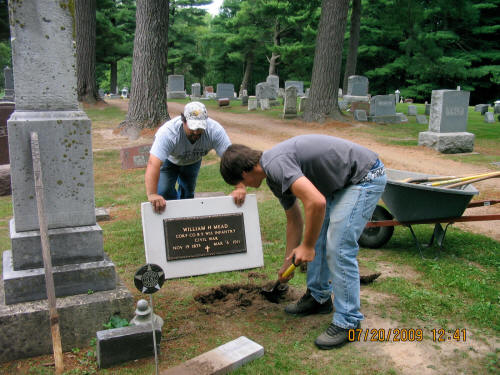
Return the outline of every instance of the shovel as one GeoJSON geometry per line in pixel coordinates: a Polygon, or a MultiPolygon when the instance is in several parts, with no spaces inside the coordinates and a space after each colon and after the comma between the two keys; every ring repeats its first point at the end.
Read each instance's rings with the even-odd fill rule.
{"type": "MultiPolygon", "coordinates": [[[[273,303],[278,303],[281,296],[285,294],[288,289],[288,284],[282,284],[278,279],[270,289],[262,288],[261,293],[267,300],[273,303]]],[[[282,275],[283,278],[287,278],[295,269],[299,265],[295,265],[295,256],[292,257],[292,264],[288,268],[282,275]]]]}

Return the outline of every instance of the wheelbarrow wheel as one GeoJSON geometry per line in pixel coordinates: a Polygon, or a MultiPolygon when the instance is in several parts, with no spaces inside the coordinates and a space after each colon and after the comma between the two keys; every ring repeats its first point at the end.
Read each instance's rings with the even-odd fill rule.
{"type": "MultiPolygon", "coordinates": [[[[384,245],[389,241],[393,234],[394,230],[394,226],[382,226],[380,227],[366,227],[362,233],[358,241],[359,245],[363,247],[370,248],[378,248],[384,245]]],[[[392,220],[393,218],[391,214],[383,207],[379,205],[377,205],[372,215],[371,220],[372,221],[392,220]]]]}

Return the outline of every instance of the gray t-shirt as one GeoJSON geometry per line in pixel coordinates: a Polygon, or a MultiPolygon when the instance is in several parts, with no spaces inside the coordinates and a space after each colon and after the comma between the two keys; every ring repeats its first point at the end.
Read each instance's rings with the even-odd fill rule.
{"type": "Polygon", "coordinates": [[[201,137],[193,144],[188,139],[183,128],[183,124],[180,115],[162,125],[155,135],[155,139],[151,148],[150,153],[158,158],[163,162],[167,159],[173,163],[181,166],[193,164],[198,161],[212,149],[214,149],[220,157],[231,143],[223,127],[217,121],[207,118],[207,126],[201,137]]]}
{"type": "Polygon", "coordinates": [[[290,186],[299,178],[305,175],[313,184],[325,197],[329,197],[335,192],[349,185],[358,183],[368,172],[378,159],[378,154],[364,147],[349,141],[339,138],[323,135],[301,135],[280,143],[268,151],[263,152],[260,163],[267,176],[267,183],[273,193],[280,201],[283,207],[287,210],[294,204],[296,198],[290,190],[290,186]]]}

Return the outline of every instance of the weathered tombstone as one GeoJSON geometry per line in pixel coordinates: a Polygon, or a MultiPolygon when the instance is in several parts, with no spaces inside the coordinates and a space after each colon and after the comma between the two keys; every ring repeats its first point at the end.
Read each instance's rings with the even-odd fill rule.
{"type": "Polygon", "coordinates": [[[354,111],[354,119],[361,122],[365,122],[368,121],[367,115],[365,110],[358,109],[354,111]]]}
{"type": "Polygon", "coordinates": [[[442,153],[460,153],[473,151],[474,139],[474,134],[466,132],[467,128],[468,106],[470,93],[468,91],[446,90],[433,90],[432,93],[430,118],[428,131],[419,133],[419,137],[418,144],[433,148],[442,153]]]}
{"type": "Polygon", "coordinates": [[[129,97],[129,91],[127,87],[124,87],[121,91],[121,96],[124,100],[125,99],[129,97]]]}
{"type": "Polygon", "coordinates": [[[259,101],[261,110],[269,110],[270,108],[270,106],[269,99],[265,98],[258,100],[259,101]]]}
{"type": "Polygon", "coordinates": [[[427,124],[427,117],[424,115],[416,115],[416,120],[417,124],[427,124]]]}
{"type": "Polygon", "coordinates": [[[288,87],[293,86],[297,88],[297,95],[301,96],[304,95],[303,82],[304,81],[285,81],[285,85],[284,89],[286,90],[288,87]]]}
{"type": "Polygon", "coordinates": [[[184,75],[169,75],[168,78],[168,84],[167,99],[181,99],[186,97],[186,94],[184,86],[184,75]]]}
{"type": "Polygon", "coordinates": [[[369,102],[370,99],[368,95],[368,77],[353,75],[348,78],[348,85],[347,94],[344,94],[343,98],[346,103],[359,102],[369,102]]]}
{"type": "Polygon", "coordinates": [[[15,100],[14,82],[14,78],[12,69],[8,66],[7,65],[4,69],[4,74],[5,92],[3,100],[6,101],[14,102],[15,100]]]}
{"type": "Polygon", "coordinates": [[[368,118],[369,121],[381,123],[399,123],[401,118],[396,114],[395,105],[395,98],[393,93],[388,95],[379,95],[375,96],[370,99],[370,110],[368,118]]]}
{"type": "Polygon", "coordinates": [[[429,116],[430,114],[430,110],[431,106],[430,104],[426,102],[425,105],[425,115],[429,116]]]}
{"type": "MultiPolygon", "coordinates": [[[[249,97],[248,95],[242,95],[241,98],[241,104],[242,106],[246,106],[248,105],[248,101],[249,97]]],[[[244,91],[246,91],[245,89],[244,91]]]]}
{"type": "Polygon", "coordinates": [[[408,115],[411,116],[416,116],[417,114],[417,107],[413,105],[409,105],[408,108],[408,115]]]}
{"type": "MultiPolygon", "coordinates": [[[[342,98],[343,96],[343,92],[342,88],[339,88],[338,91],[338,98],[342,98]]],[[[308,90],[310,89],[306,89],[306,94],[308,97],[308,90]]]]}
{"type": "Polygon", "coordinates": [[[484,122],[489,123],[493,123],[495,122],[494,117],[494,113],[492,112],[486,112],[484,115],[484,122]]]}
{"type": "Polygon", "coordinates": [[[494,102],[494,114],[496,114],[500,113],[500,100],[498,100],[494,102]]]}
{"type": "Polygon", "coordinates": [[[399,122],[403,123],[407,123],[408,122],[408,118],[402,113],[396,113],[396,114],[399,118],[399,122]]]}
{"type": "Polygon", "coordinates": [[[132,297],[129,291],[117,281],[114,265],[103,253],[102,230],[96,222],[94,203],[94,185],[91,134],[91,123],[85,113],[79,110],[76,92],[75,47],[72,39],[73,17],[70,8],[59,2],[42,0],[35,2],[9,2],[9,13],[15,15],[17,22],[11,23],[13,69],[15,74],[16,109],[8,121],[9,144],[14,218],[10,221],[10,234],[12,250],[3,251],[3,298],[0,302],[0,349],[0,362],[53,352],[47,303],[38,301],[46,298],[43,263],[35,193],[30,140],[30,132],[38,132],[46,208],[45,217],[48,227],[56,297],[68,296],[57,300],[57,308],[60,320],[63,350],[85,346],[112,314],[117,313],[126,318],[132,315],[132,297]],[[89,290],[100,293],[88,294],[89,290]]]}
{"type": "Polygon", "coordinates": [[[285,94],[284,88],[279,88],[278,91],[278,98],[283,98],[285,94]]]}
{"type": "Polygon", "coordinates": [[[303,96],[299,98],[299,112],[305,112],[308,100],[309,100],[309,98],[305,96],[303,96]]]}
{"type": "Polygon", "coordinates": [[[353,96],[364,96],[368,95],[368,78],[364,76],[360,76],[354,75],[348,77],[348,85],[347,94],[353,96]]]}
{"type": "Polygon", "coordinates": [[[267,83],[273,87],[276,96],[273,99],[277,97],[279,86],[279,76],[275,75],[269,75],[266,79],[266,83],[267,83]]]}
{"type": "Polygon", "coordinates": [[[348,109],[348,103],[346,101],[340,100],[338,102],[339,109],[343,111],[349,110],[348,109]]]}
{"type": "Polygon", "coordinates": [[[283,113],[282,117],[286,119],[287,118],[293,118],[297,116],[297,88],[293,86],[289,86],[289,87],[285,89],[285,95],[284,102],[283,113]]]}
{"type": "Polygon", "coordinates": [[[195,98],[199,98],[201,95],[201,84],[199,83],[193,83],[191,86],[191,96],[195,98]]]}
{"type": "Polygon", "coordinates": [[[218,83],[217,85],[216,98],[219,99],[224,98],[231,99],[229,100],[234,99],[234,85],[231,83],[218,83]]]}
{"type": "Polygon", "coordinates": [[[257,98],[254,96],[250,96],[248,99],[248,111],[252,111],[257,110],[258,102],[257,98]]]}
{"type": "Polygon", "coordinates": [[[98,92],[98,94],[100,98],[104,98],[105,94],[105,93],[103,89],[99,89],[98,92]]]}
{"type": "Polygon", "coordinates": [[[310,88],[307,88],[305,91],[304,96],[308,98],[309,98],[310,90],[310,88]]]}
{"type": "Polygon", "coordinates": [[[141,208],[146,258],[149,262],[159,265],[164,271],[167,279],[227,271],[259,267],[263,266],[263,256],[256,197],[252,194],[247,194],[244,204],[238,208],[230,196],[171,201],[167,210],[160,214],[154,212],[149,202],[142,203],[141,208]]]}
{"type": "Polygon", "coordinates": [[[15,103],[11,102],[0,102],[0,165],[9,164],[9,149],[8,142],[7,121],[15,109],[15,103]]]}
{"type": "Polygon", "coordinates": [[[487,104],[483,106],[480,111],[481,115],[483,115],[488,112],[489,108],[489,104],[488,106],[487,104]]]}
{"type": "Polygon", "coordinates": [[[209,95],[214,93],[213,86],[205,86],[204,91],[204,96],[208,98],[209,96],[211,96],[209,95]]]}
{"type": "Polygon", "coordinates": [[[257,99],[261,100],[262,99],[276,99],[277,97],[277,92],[275,89],[275,87],[270,84],[266,82],[261,82],[256,85],[256,95],[257,99]]]}
{"type": "Polygon", "coordinates": [[[149,145],[142,145],[123,148],[120,151],[121,167],[122,169],[145,168],[147,165],[149,158],[149,152],[152,145],[148,144],[149,145]]]}

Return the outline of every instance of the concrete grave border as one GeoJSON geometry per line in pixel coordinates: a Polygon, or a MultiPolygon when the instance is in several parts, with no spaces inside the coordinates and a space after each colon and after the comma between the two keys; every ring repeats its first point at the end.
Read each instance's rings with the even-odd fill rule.
{"type": "Polygon", "coordinates": [[[231,196],[189,199],[183,200],[167,201],[167,207],[163,213],[156,214],[148,201],[141,204],[141,212],[146,259],[147,263],[153,263],[162,267],[165,272],[166,279],[245,269],[260,267],[264,265],[259,219],[256,196],[252,194],[247,194],[244,204],[238,208],[235,204],[231,196]],[[163,219],[182,217],[193,217],[226,214],[243,213],[247,253],[242,253],[185,259],[167,262],[163,223],[163,219]]]}

